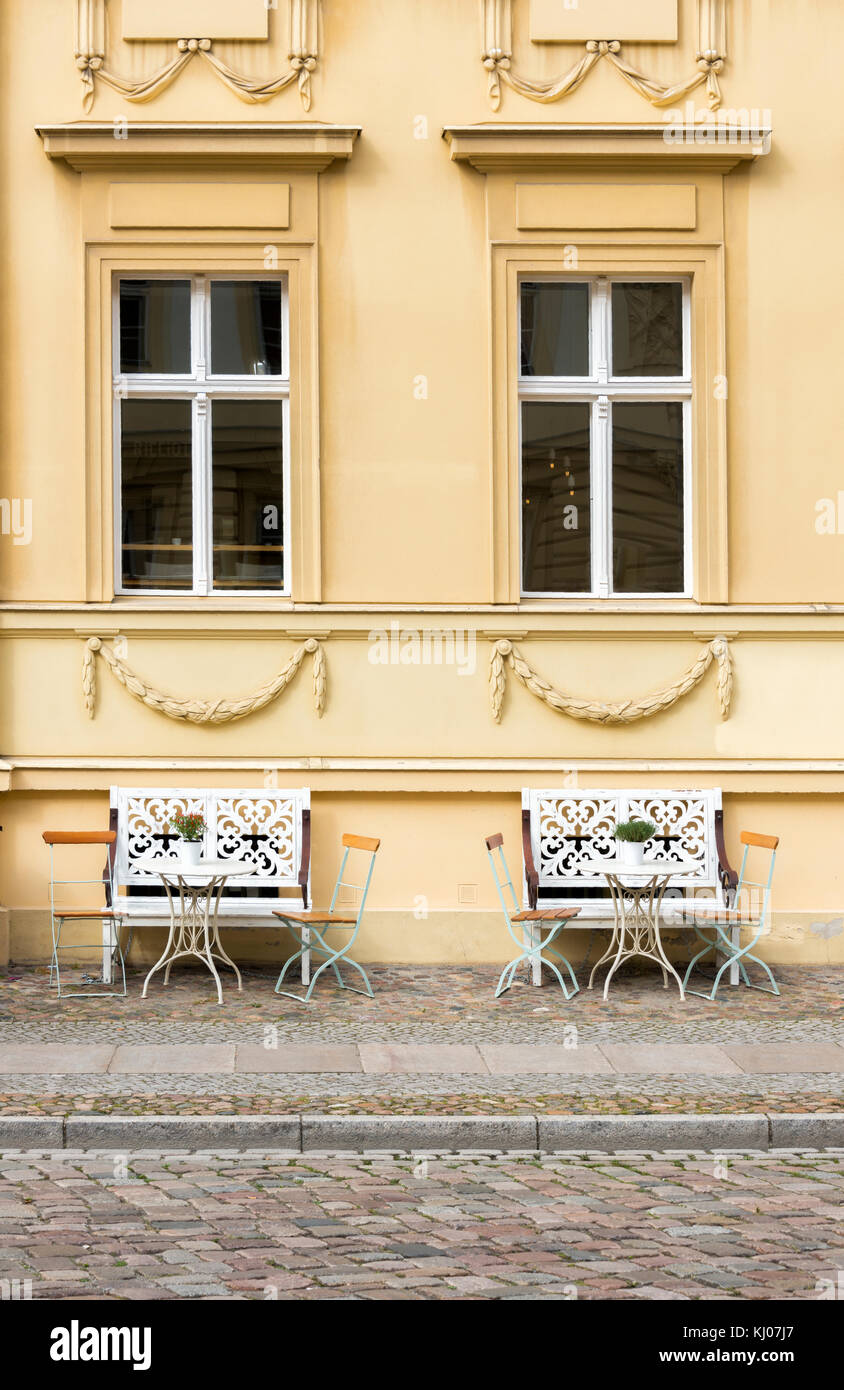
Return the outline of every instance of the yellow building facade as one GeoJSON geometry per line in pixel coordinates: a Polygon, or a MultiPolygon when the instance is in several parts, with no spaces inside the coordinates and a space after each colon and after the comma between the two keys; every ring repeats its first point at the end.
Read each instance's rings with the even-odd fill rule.
{"type": "MultiPolygon", "coordinates": [[[[844,43],[844,10],[829,0],[578,0],[277,0],[42,0],[3,6],[2,392],[0,959],[46,961],[51,947],[44,828],[106,826],[110,786],[311,788],[314,901],[327,901],[344,829],[383,839],[361,941],[361,959],[408,962],[504,961],[509,947],[482,840],[498,829],[518,870],[522,787],[722,788],[727,846],[735,863],[741,828],[781,836],[767,960],[816,964],[844,960],[844,760],[839,715],[844,674],[844,503],[836,438],[844,279],[838,271],[844,163],[832,105],[844,43]]],[[[277,958],[277,936],[265,926],[238,944],[242,956],[277,958]]],[[[133,949],[146,960],[161,943],[151,931],[133,949]]]]}

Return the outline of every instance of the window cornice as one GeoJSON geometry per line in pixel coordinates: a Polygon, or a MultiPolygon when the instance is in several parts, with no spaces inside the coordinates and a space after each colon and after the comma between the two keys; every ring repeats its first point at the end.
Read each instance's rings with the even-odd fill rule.
{"type": "Polygon", "coordinates": [[[711,125],[698,127],[674,126],[668,121],[649,124],[604,124],[582,125],[550,123],[506,124],[500,122],[445,126],[442,135],[449,145],[452,161],[468,163],[480,172],[488,172],[598,167],[679,169],[688,172],[698,169],[726,173],[745,161],[754,161],[770,150],[771,130],[762,126],[725,124],[713,118],[711,125]]]}
{"type": "Polygon", "coordinates": [[[320,172],[336,160],[349,160],[361,127],[312,122],[292,123],[237,122],[217,123],[160,123],[128,121],[124,130],[112,122],[75,122],[35,127],[49,159],[65,161],[74,171],[135,169],[163,166],[185,169],[233,164],[240,168],[290,168],[320,172]]]}

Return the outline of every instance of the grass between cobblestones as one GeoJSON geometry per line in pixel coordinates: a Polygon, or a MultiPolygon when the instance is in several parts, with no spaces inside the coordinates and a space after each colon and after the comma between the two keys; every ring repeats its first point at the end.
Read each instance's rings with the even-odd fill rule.
{"type": "Polygon", "coordinates": [[[565,1097],[552,1095],[520,1096],[467,1095],[463,1092],[451,1095],[370,1095],[346,1097],[341,1101],[306,1095],[285,1097],[283,1110],[276,1095],[203,1095],[200,1111],[194,1095],[157,1093],[153,1095],[91,1097],[52,1095],[32,1097],[0,1094],[0,1116],[133,1115],[251,1115],[276,1116],[303,1114],[424,1115],[532,1114],[538,1111],[551,1115],[606,1115],[775,1113],[779,1114],[840,1113],[844,1105],[842,1094],[797,1094],[773,1104],[770,1093],[744,1092],[734,1097],[693,1095],[649,1096],[642,1095],[565,1097]]]}

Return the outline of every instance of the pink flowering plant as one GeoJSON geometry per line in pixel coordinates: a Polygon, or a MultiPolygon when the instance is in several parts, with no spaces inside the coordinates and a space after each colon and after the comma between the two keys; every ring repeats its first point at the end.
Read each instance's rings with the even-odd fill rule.
{"type": "Polygon", "coordinates": [[[176,811],[172,818],[172,823],[175,830],[186,842],[202,842],[206,826],[205,818],[200,814],[188,814],[176,811]]]}

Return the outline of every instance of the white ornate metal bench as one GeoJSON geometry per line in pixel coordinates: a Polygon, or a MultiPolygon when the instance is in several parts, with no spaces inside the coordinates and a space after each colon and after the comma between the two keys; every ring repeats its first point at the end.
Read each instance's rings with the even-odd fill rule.
{"type": "MultiPolygon", "coordinates": [[[[582,868],[586,862],[615,857],[614,827],[617,823],[634,818],[652,821],[658,829],[651,843],[660,859],[697,860],[699,869],[668,881],[666,895],[677,916],[703,901],[724,906],[733,902],[738,878],[728,861],[724,841],[721,791],[717,788],[697,790],[634,789],[522,789],[522,831],[524,874],[524,903],[526,909],[572,907],[579,911],[566,930],[612,927],[614,916],[610,892],[604,879],[582,868]]],[[[538,970],[534,969],[534,983],[539,983],[538,970]]]]}
{"type": "MultiPolygon", "coordinates": [[[[218,915],[223,928],[276,926],[272,913],[281,905],[306,912],[310,905],[310,789],[157,788],[112,786],[110,797],[110,828],[118,833],[113,847],[114,908],[133,928],[168,925],[170,918],[167,897],[160,878],[152,869],[151,861],[179,862],[179,837],[172,828],[174,813],[202,814],[206,825],[203,854],[210,859],[252,862],[255,871],[242,882],[230,879],[219,901],[218,915]]],[[[111,952],[103,952],[103,980],[110,980],[111,952]]],[[[307,954],[302,958],[302,979],[307,984],[310,964],[307,954]]]]}

